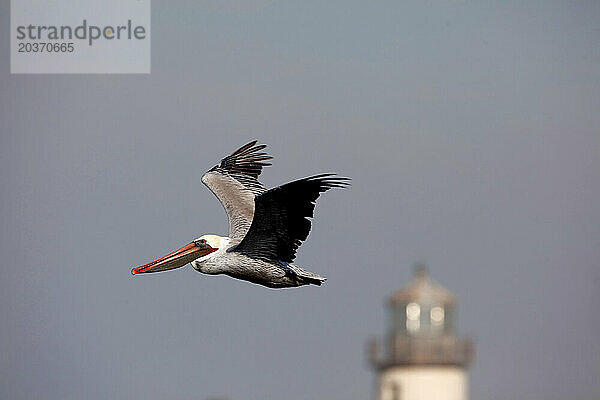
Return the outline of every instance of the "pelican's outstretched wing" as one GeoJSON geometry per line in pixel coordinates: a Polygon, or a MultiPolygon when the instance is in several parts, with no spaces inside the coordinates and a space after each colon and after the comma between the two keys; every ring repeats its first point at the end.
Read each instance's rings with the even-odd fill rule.
{"type": "Polygon", "coordinates": [[[321,193],[336,187],[342,188],[348,186],[348,178],[339,177],[334,174],[321,174],[288,183],[261,193],[255,197],[255,205],[254,216],[251,226],[242,241],[230,251],[239,252],[251,257],[288,262],[293,262],[297,249],[308,236],[311,226],[311,222],[308,218],[313,216],[315,202],[321,193]]]}
{"type": "Polygon", "coordinates": [[[257,141],[253,141],[243,146],[228,156],[222,159],[220,163],[203,175],[202,181],[216,196],[222,204],[227,214],[229,222],[229,236],[233,243],[241,241],[250,227],[254,213],[254,196],[267,191],[257,179],[264,167],[272,164],[264,162],[272,157],[261,151],[267,145],[256,145],[257,141]]]}

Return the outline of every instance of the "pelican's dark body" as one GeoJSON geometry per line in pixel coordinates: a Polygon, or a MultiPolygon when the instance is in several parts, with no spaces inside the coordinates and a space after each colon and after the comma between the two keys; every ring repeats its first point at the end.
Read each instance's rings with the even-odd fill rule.
{"type": "Polygon", "coordinates": [[[319,285],[327,279],[292,264],[276,261],[263,260],[249,257],[235,252],[226,252],[210,259],[192,261],[192,266],[199,272],[214,275],[223,274],[234,278],[251,282],[257,284],[272,288],[281,288],[302,286],[310,284],[319,285]]]}

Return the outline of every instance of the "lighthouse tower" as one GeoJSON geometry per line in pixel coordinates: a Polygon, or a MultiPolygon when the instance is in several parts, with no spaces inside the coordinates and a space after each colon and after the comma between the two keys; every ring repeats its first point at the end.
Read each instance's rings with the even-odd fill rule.
{"type": "Polygon", "coordinates": [[[430,279],[424,266],[417,265],[412,283],[390,295],[388,306],[389,324],[382,355],[378,339],[372,340],[369,347],[371,364],[378,373],[376,400],[468,400],[468,381],[467,368],[474,355],[474,347],[470,339],[458,339],[456,332],[456,299],[452,293],[430,279]]]}

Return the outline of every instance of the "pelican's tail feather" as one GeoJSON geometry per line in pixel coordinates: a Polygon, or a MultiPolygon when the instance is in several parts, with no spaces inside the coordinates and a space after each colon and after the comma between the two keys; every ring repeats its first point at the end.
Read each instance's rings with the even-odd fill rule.
{"type": "Polygon", "coordinates": [[[303,284],[311,284],[319,286],[328,279],[315,273],[311,272],[292,264],[288,264],[288,266],[302,283],[303,284]]]}

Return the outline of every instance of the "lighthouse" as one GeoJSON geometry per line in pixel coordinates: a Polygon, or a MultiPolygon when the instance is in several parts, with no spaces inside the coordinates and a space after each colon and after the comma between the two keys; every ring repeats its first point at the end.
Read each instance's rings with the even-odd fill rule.
{"type": "Polygon", "coordinates": [[[370,362],[377,375],[375,399],[380,400],[468,400],[468,376],[467,369],[474,356],[474,346],[471,340],[458,338],[456,328],[456,297],[449,291],[429,278],[426,268],[422,265],[417,265],[413,279],[409,285],[393,293],[387,301],[388,324],[387,333],[381,347],[379,339],[372,339],[369,346],[370,362]]]}

